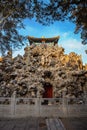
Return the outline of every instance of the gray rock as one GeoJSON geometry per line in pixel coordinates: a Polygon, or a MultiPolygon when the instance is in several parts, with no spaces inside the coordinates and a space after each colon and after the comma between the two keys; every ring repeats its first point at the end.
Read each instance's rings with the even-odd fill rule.
{"type": "Polygon", "coordinates": [[[75,61],[78,61],[79,56],[73,53],[70,55],[69,53],[68,57],[71,56],[69,59],[69,61],[63,59],[67,56],[64,54],[64,50],[62,47],[56,46],[57,47],[46,45],[37,46],[35,45],[31,45],[30,47],[26,47],[24,56],[19,55],[16,57],[12,59],[10,52],[8,55],[4,57],[2,62],[0,62],[0,96],[11,96],[12,92],[16,90],[17,94],[17,96],[27,97],[31,95],[32,97],[36,97],[38,92],[41,95],[39,96],[43,96],[44,90],[45,92],[44,86],[48,86],[46,87],[52,86],[53,88],[53,92],[55,92],[54,97],[56,97],[61,96],[62,90],[63,92],[66,88],[66,96],[72,95],[73,96],[79,96],[80,91],[84,92],[84,90],[87,90],[87,70],[80,68],[82,61],[78,62],[75,61]],[[74,58],[72,61],[73,56],[74,58]]]}

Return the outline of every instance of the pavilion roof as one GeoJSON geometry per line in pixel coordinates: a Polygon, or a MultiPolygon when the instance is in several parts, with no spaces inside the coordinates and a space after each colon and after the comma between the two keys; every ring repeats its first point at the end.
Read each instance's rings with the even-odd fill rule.
{"type": "Polygon", "coordinates": [[[46,37],[39,38],[28,36],[28,39],[30,43],[30,45],[34,42],[38,43],[42,43],[44,41],[46,43],[52,43],[50,42],[58,43],[58,41],[60,37],[61,36],[58,36],[50,38],[44,38],[46,37]]]}

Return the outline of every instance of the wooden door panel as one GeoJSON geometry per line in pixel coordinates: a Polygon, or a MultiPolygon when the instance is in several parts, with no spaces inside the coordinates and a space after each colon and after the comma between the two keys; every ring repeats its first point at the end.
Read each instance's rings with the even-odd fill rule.
{"type": "Polygon", "coordinates": [[[49,86],[45,87],[45,91],[43,95],[43,98],[52,98],[52,92],[53,94],[52,89],[52,87],[47,87],[49,86]]]}

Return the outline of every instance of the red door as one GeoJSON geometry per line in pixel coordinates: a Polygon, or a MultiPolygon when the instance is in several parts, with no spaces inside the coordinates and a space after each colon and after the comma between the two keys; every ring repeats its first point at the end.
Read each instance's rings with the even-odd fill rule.
{"type": "Polygon", "coordinates": [[[49,86],[44,87],[45,89],[45,91],[43,95],[43,98],[52,98],[52,94],[53,94],[52,90],[52,86],[47,87],[49,86]]]}

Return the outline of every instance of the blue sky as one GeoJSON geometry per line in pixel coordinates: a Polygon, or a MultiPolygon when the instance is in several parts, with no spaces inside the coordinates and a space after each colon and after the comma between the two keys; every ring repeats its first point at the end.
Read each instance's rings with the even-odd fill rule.
{"type": "MultiPolygon", "coordinates": [[[[84,64],[87,63],[87,54],[85,54],[85,50],[87,47],[87,45],[82,45],[81,43],[80,34],[74,34],[75,25],[74,24],[69,22],[70,21],[60,22],[58,21],[53,24],[52,24],[49,26],[44,26],[36,22],[35,21],[34,19],[30,20],[29,19],[25,19],[24,22],[25,26],[25,30],[23,29],[19,30],[21,34],[26,35],[24,36],[29,36],[40,37],[44,36],[45,37],[49,37],[58,36],[59,34],[60,38],[59,43],[58,41],[59,46],[61,46],[65,48],[65,53],[67,54],[71,52],[74,52],[80,55],[82,55],[82,59],[84,64]]],[[[22,55],[24,54],[23,47],[21,50],[17,51],[14,52],[14,55],[15,57],[18,53],[22,55]]]]}

